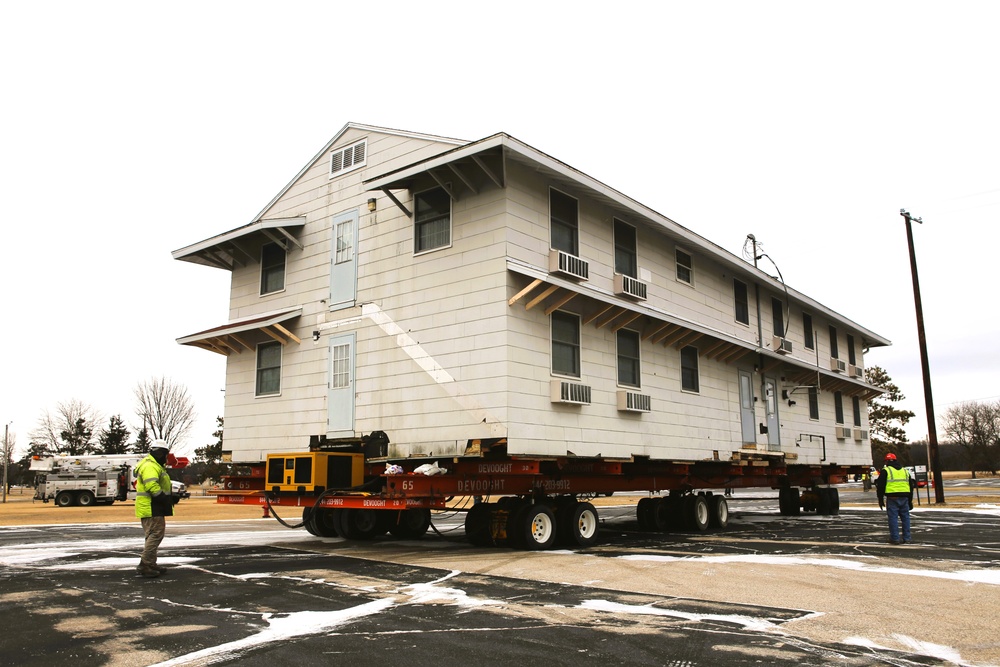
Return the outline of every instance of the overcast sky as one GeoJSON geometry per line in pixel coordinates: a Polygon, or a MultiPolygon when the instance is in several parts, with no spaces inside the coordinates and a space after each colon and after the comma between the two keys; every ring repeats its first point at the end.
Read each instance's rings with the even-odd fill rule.
{"type": "Polygon", "coordinates": [[[138,382],[162,374],[190,388],[200,418],[186,451],[208,443],[223,408],[224,358],[174,341],[227,320],[229,273],[171,259],[171,251],[249,222],[347,121],[474,140],[503,131],[567,163],[739,255],[747,234],[754,233],[789,285],[894,342],[867,355],[866,365],[883,365],[908,397],[903,405],[917,413],[907,432],[916,441],[928,433],[902,207],[925,221],[915,231],[936,414],[959,402],[1000,398],[1000,320],[993,269],[1000,232],[999,2],[617,2],[183,2],[34,2],[0,4],[0,50],[4,67],[0,160],[5,218],[2,248],[4,381],[0,390],[0,418],[16,434],[22,451],[42,412],[75,398],[136,425],[133,390],[138,382]]]}

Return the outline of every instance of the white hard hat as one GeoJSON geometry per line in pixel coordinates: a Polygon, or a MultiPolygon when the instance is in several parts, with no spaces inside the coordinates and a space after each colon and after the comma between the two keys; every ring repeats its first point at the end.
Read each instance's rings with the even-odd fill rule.
{"type": "Polygon", "coordinates": [[[170,447],[168,442],[163,439],[157,439],[153,441],[150,447],[150,451],[157,449],[169,450],[170,447]]]}

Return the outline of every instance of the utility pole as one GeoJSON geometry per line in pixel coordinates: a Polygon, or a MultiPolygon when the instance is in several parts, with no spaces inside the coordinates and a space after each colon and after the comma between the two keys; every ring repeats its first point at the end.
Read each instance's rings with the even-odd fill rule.
{"type": "Polygon", "coordinates": [[[915,255],[912,230],[912,221],[922,224],[922,218],[914,218],[904,209],[900,209],[900,214],[905,220],[915,305],[921,363],[923,378],[926,414],[928,426],[928,438],[929,464],[932,468],[935,490],[935,504],[945,504],[942,474],[938,446],[928,358],[916,259],[915,255]]]}
{"type": "Polygon", "coordinates": [[[4,442],[3,449],[3,477],[2,482],[3,486],[2,497],[2,501],[5,505],[7,501],[8,481],[8,465],[10,456],[9,445],[9,425],[13,422],[8,422],[5,426],[4,442]]]}

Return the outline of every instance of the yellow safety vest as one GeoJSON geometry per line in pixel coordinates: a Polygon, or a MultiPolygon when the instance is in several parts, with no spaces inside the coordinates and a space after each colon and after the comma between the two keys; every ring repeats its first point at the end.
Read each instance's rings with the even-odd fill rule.
{"type": "Polygon", "coordinates": [[[136,517],[140,518],[153,516],[151,500],[153,496],[164,494],[171,496],[171,480],[165,469],[151,455],[147,455],[136,467],[136,492],[135,511],[136,517]]]}
{"type": "Polygon", "coordinates": [[[887,476],[885,494],[902,493],[906,494],[910,493],[909,475],[907,470],[900,468],[896,468],[886,465],[883,470],[887,476]]]}

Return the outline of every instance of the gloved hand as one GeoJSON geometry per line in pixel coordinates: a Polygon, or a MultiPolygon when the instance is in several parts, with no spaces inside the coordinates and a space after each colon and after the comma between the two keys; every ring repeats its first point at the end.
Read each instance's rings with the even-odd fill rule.
{"type": "Polygon", "coordinates": [[[884,510],[884,504],[880,502],[879,505],[880,510],[884,510]]]}
{"type": "Polygon", "coordinates": [[[176,505],[180,500],[180,496],[171,496],[171,501],[172,505],[176,505]]]}
{"type": "Polygon", "coordinates": [[[913,501],[911,500],[909,500],[908,505],[909,510],[913,510],[913,501]]]}

